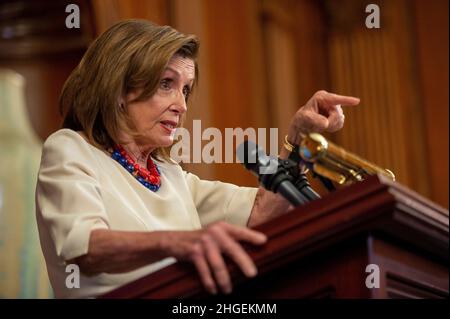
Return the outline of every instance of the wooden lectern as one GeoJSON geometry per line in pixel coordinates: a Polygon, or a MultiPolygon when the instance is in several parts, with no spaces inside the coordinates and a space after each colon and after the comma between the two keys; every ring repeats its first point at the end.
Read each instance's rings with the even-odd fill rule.
{"type": "MultiPolygon", "coordinates": [[[[340,189],[316,201],[311,202],[255,228],[268,235],[269,241],[262,247],[245,246],[258,267],[259,275],[249,280],[232,263],[228,263],[234,284],[233,292],[237,297],[272,298],[449,298],[448,266],[449,262],[449,212],[408,189],[381,176],[373,176],[365,181],[340,189]]],[[[194,267],[185,263],[176,263],[168,267],[119,288],[102,296],[104,298],[196,298],[209,296],[203,288],[194,267]]]]}

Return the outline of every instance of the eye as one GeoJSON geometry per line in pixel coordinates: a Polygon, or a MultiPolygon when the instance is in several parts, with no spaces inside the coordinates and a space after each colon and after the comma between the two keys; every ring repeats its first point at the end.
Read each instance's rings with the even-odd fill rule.
{"type": "Polygon", "coordinates": [[[171,87],[171,83],[172,85],[173,80],[169,78],[165,78],[160,81],[160,88],[165,90],[169,90],[171,87]]]}

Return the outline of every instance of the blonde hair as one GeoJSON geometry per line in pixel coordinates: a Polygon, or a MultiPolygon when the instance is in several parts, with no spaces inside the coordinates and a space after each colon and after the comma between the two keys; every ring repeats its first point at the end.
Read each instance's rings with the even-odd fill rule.
{"type": "MultiPolygon", "coordinates": [[[[124,131],[134,136],[139,136],[130,120],[125,109],[119,105],[119,100],[128,93],[138,89],[142,90],[140,94],[134,101],[141,101],[149,98],[156,92],[163,72],[172,56],[176,54],[193,59],[195,63],[196,82],[198,78],[198,66],[196,60],[199,44],[197,38],[192,35],[185,35],[169,26],[159,26],[144,20],[125,20],[114,25],[106,31],[91,44],[79,64],[70,75],[63,87],[59,102],[60,111],[63,116],[63,127],[79,131],[83,131],[90,143],[100,148],[107,149],[120,142],[119,133],[124,131]]],[[[169,159],[168,149],[159,148],[152,152],[152,156],[169,159]]]]}

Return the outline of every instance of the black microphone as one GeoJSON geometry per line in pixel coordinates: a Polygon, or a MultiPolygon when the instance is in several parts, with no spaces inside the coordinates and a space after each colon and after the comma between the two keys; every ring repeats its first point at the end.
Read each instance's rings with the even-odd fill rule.
{"type": "Polygon", "coordinates": [[[277,158],[266,155],[264,151],[253,142],[249,141],[244,141],[237,149],[237,156],[240,162],[249,170],[258,177],[260,184],[265,188],[275,193],[279,193],[293,205],[298,206],[305,204],[309,200],[293,185],[293,176],[289,174],[289,172],[284,165],[281,165],[277,158]]]}
{"type": "Polygon", "coordinates": [[[297,177],[295,180],[294,184],[297,189],[310,201],[315,200],[320,198],[320,195],[314,191],[308,181],[307,177],[305,173],[301,173],[299,172],[297,177]]]}

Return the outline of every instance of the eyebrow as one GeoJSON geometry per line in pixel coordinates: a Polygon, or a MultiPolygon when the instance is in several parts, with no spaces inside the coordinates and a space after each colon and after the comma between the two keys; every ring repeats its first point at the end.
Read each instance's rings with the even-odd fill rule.
{"type": "MultiPolygon", "coordinates": [[[[178,70],[176,70],[170,67],[167,67],[166,70],[173,71],[171,72],[175,73],[178,78],[182,75],[181,74],[178,70]]],[[[188,78],[189,83],[190,82],[193,82],[195,79],[195,77],[191,78],[188,78]]]]}

